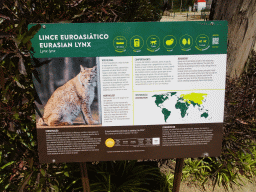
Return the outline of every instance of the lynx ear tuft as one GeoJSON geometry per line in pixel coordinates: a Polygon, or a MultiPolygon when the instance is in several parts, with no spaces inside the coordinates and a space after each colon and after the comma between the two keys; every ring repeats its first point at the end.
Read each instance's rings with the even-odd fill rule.
{"type": "Polygon", "coordinates": [[[85,69],[81,64],[80,67],[82,73],[85,69]]]}

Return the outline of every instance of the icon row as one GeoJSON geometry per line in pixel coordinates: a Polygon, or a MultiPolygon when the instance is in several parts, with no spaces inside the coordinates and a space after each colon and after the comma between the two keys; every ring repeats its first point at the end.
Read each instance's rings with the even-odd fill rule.
{"type": "MultiPolygon", "coordinates": [[[[176,37],[172,35],[168,35],[163,38],[163,45],[167,51],[173,51],[173,50],[179,42],[179,44],[182,51],[190,51],[192,46],[194,42],[193,38],[189,35],[187,34],[182,36],[181,36],[178,42],[176,37]]],[[[151,52],[155,52],[159,50],[161,42],[159,37],[155,35],[152,35],[147,38],[146,42],[146,46],[147,50],[151,52]]],[[[208,36],[204,34],[198,35],[195,41],[195,46],[198,50],[203,51],[208,49],[209,47],[210,41],[208,36]]],[[[127,39],[123,36],[116,36],[113,41],[113,45],[116,51],[119,52],[125,52],[128,42],[127,44],[127,39]]],[[[131,38],[129,43],[134,52],[141,52],[142,48],[144,45],[144,40],[141,36],[137,35],[136,35],[131,38]]]]}

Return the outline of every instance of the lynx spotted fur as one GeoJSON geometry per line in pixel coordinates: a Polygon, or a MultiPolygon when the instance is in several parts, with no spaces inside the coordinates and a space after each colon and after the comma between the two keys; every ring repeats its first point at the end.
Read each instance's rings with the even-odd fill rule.
{"type": "Polygon", "coordinates": [[[51,126],[64,125],[72,125],[77,116],[78,116],[81,111],[85,124],[97,124],[97,121],[93,120],[91,112],[91,105],[94,99],[94,93],[96,85],[97,77],[97,71],[96,66],[92,68],[85,68],[80,65],[81,71],[77,76],[70,80],[62,86],[56,89],[48,101],[44,109],[44,113],[43,118],[39,118],[38,125],[47,125],[51,126]]]}

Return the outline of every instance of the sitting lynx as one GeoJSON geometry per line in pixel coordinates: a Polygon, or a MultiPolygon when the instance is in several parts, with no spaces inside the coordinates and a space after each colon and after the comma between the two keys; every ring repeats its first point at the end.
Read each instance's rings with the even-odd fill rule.
{"type": "Polygon", "coordinates": [[[62,125],[72,125],[73,122],[82,110],[82,114],[85,124],[97,124],[98,122],[92,119],[92,116],[90,107],[94,99],[94,91],[96,86],[97,76],[96,77],[97,71],[96,66],[92,68],[85,68],[80,65],[81,71],[77,76],[70,80],[62,86],[56,89],[48,101],[44,109],[44,113],[43,118],[39,118],[38,125],[47,125],[51,126],[62,125]]]}

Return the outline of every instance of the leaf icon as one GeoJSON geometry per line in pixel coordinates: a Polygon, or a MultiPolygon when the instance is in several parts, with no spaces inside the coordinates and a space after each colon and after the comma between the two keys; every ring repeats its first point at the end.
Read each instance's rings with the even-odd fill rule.
{"type": "Polygon", "coordinates": [[[185,46],[187,44],[187,40],[185,38],[182,40],[182,44],[185,46]]]}

